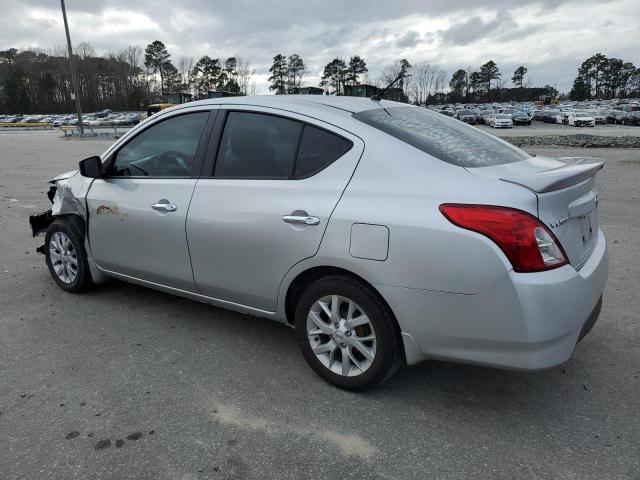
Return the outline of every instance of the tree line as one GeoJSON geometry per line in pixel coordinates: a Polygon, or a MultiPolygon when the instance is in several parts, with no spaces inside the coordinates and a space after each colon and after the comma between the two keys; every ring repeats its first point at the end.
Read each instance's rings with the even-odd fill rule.
{"type": "Polygon", "coordinates": [[[568,97],[574,100],[581,100],[598,98],[607,99],[618,97],[629,97],[640,96],[640,67],[635,67],[633,63],[624,61],[614,57],[609,58],[598,52],[584,61],[578,69],[578,73],[568,97]]]}
{"type": "MultiPolygon", "coordinates": [[[[74,60],[78,70],[80,99],[85,111],[93,111],[105,108],[137,110],[164,99],[167,92],[194,91],[196,98],[206,98],[209,92],[217,90],[242,95],[255,94],[254,70],[248,60],[235,56],[221,58],[205,55],[197,60],[183,55],[174,61],[163,42],[156,40],[143,49],[138,46],[130,46],[119,51],[98,55],[90,44],[82,43],[75,47],[74,60]]],[[[532,87],[525,64],[518,66],[510,76],[504,76],[495,62],[490,60],[477,68],[458,69],[449,78],[443,69],[426,62],[411,63],[405,58],[396,60],[382,68],[379,78],[371,79],[365,59],[358,54],[347,58],[335,57],[323,67],[318,85],[326,94],[343,95],[349,86],[367,84],[382,88],[397,79],[394,99],[417,104],[430,104],[460,102],[522,101],[549,98],[568,98],[553,86],[532,87]]],[[[0,113],[48,113],[73,111],[73,91],[66,49],[57,47],[47,51],[36,49],[20,50],[12,48],[0,52],[0,113]]],[[[622,97],[640,97],[640,69],[629,62],[597,53],[582,63],[568,97],[575,100],[622,97]]],[[[298,54],[286,55],[279,53],[274,56],[269,72],[269,90],[275,94],[299,93],[309,72],[303,58],[298,54]]]]}
{"type": "MultiPolygon", "coordinates": [[[[89,43],[81,43],[75,47],[74,60],[78,73],[80,101],[85,111],[94,111],[106,108],[122,110],[142,110],[151,103],[163,101],[166,92],[193,91],[197,97],[206,97],[208,92],[214,90],[225,90],[235,94],[255,94],[255,84],[252,79],[255,72],[248,61],[240,57],[214,58],[206,55],[195,61],[193,57],[181,56],[174,62],[165,45],[156,39],[143,50],[140,46],[130,46],[119,51],[98,55],[89,43]]],[[[50,50],[30,49],[21,51],[15,48],[0,51],[0,113],[56,113],[73,111],[74,107],[71,74],[66,48],[56,47],[50,50]]]]}
{"type": "MultiPolygon", "coordinates": [[[[356,54],[347,60],[339,57],[333,59],[324,66],[319,84],[325,94],[336,95],[344,95],[347,86],[363,83],[382,88],[396,80],[395,89],[401,91],[400,95],[395,94],[394,99],[419,105],[452,102],[472,102],[522,100],[533,100],[542,97],[558,97],[558,91],[552,86],[532,88],[526,78],[528,70],[525,66],[519,66],[513,73],[511,79],[516,88],[508,88],[496,63],[492,59],[475,71],[470,67],[458,70],[448,79],[446,71],[427,62],[410,63],[406,58],[399,59],[384,67],[378,80],[367,77],[368,69],[365,59],[356,54]]],[[[289,71],[297,64],[281,54],[277,54],[270,69],[272,76],[268,79],[270,83],[269,89],[277,94],[296,93],[300,84],[287,82],[288,77],[299,78],[289,71]]],[[[304,62],[298,55],[294,55],[298,63],[303,66],[302,74],[307,73],[304,62]]]]}

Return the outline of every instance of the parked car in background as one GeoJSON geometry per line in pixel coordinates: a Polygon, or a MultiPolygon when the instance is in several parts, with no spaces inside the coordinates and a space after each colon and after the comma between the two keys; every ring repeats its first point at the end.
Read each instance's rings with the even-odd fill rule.
{"type": "Polygon", "coordinates": [[[554,114],[555,123],[558,124],[565,124],[565,126],[568,122],[567,118],[568,114],[568,112],[559,111],[555,111],[554,114]]]}
{"type": "Polygon", "coordinates": [[[492,109],[484,109],[486,110],[481,110],[481,121],[479,121],[483,124],[488,124],[489,116],[495,113],[496,112],[492,109]]]}
{"type": "Polygon", "coordinates": [[[505,114],[491,114],[489,117],[489,121],[488,125],[493,128],[513,128],[513,123],[511,115],[505,114]]]}
{"type": "Polygon", "coordinates": [[[513,125],[531,125],[532,121],[530,116],[526,113],[521,111],[517,111],[512,114],[512,119],[513,125]]]}
{"type": "Polygon", "coordinates": [[[640,125],[640,110],[636,111],[631,111],[627,112],[621,117],[621,121],[620,123],[624,125],[640,125]]]}
{"type": "Polygon", "coordinates": [[[607,124],[607,120],[606,115],[601,112],[598,110],[585,110],[585,113],[592,117],[594,120],[596,125],[601,124],[607,124]]]}
{"type": "Polygon", "coordinates": [[[474,112],[470,110],[460,110],[456,115],[457,119],[466,123],[473,124],[477,123],[476,122],[476,116],[474,112]]]}
{"type": "Polygon", "coordinates": [[[553,123],[553,124],[557,123],[556,120],[556,112],[550,111],[541,111],[537,116],[537,120],[539,120],[543,122],[544,123],[553,123]]]}
{"type": "MultiPolygon", "coordinates": [[[[53,208],[30,219],[34,234],[47,230],[42,250],[51,275],[61,289],[75,294],[111,277],[294,326],[297,340],[307,362],[324,379],[344,389],[360,390],[381,384],[405,363],[412,364],[431,358],[526,370],[549,368],[565,362],[598,318],[608,269],[606,241],[597,221],[596,174],[604,164],[602,160],[536,158],[496,137],[423,108],[361,98],[285,95],[208,100],[163,110],[126,133],[101,156],[80,161],[80,170],[55,177],[49,194],[53,208]]],[[[506,114],[491,119],[512,122],[506,114]]]]}
{"type": "Polygon", "coordinates": [[[606,113],[606,115],[607,123],[612,124],[621,124],[623,118],[626,114],[626,112],[619,110],[612,110],[606,113]]]}
{"type": "Polygon", "coordinates": [[[584,112],[570,112],[567,117],[567,124],[571,126],[578,127],[595,127],[595,119],[588,114],[584,112]]]}

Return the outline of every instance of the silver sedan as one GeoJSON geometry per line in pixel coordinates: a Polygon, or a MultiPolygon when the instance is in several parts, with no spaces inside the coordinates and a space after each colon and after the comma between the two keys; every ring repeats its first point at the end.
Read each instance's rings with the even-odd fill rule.
{"type": "Polygon", "coordinates": [[[30,218],[34,235],[46,231],[42,252],[55,282],[67,292],[80,292],[111,277],[294,326],[304,358],[321,377],[343,389],[360,390],[384,383],[402,365],[437,359],[527,370],[547,368],[565,362],[598,317],[608,270],[606,242],[597,220],[596,174],[604,162],[590,158],[536,158],[486,133],[424,108],[366,98],[291,95],[218,99],[185,104],[161,112],[130,130],[104,153],[81,161],[79,170],[55,177],[49,194],[53,208],[30,218]]]}

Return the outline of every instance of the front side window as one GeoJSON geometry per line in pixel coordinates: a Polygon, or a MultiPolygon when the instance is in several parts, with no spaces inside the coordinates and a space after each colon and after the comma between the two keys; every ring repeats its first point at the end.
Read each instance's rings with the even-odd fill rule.
{"type": "Polygon", "coordinates": [[[293,169],[299,138],[304,124],[297,121],[266,114],[231,111],[228,115],[220,143],[213,176],[229,178],[271,178],[276,179],[289,178],[293,169]]]}
{"type": "Polygon", "coordinates": [[[118,150],[115,157],[112,175],[117,176],[148,176],[173,177],[190,176],[197,149],[209,115],[207,111],[174,116],[149,127],[118,150]]]}
{"type": "Polygon", "coordinates": [[[406,143],[413,146],[434,157],[451,164],[469,168],[490,166],[511,163],[530,158],[528,154],[521,150],[504,143],[494,137],[461,122],[420,107],[391,107],[367,110],[353,114],[353,117],[406,143]]]}

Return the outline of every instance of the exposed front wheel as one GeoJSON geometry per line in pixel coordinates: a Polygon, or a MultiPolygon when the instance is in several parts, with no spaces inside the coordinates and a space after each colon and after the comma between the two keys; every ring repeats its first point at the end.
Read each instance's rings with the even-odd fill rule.
{"type": "Polygon", "coordinates": [[[392,375],[403,364],[404,356],[399,330],[388,308],[370,287],[348,276],[332,276],[319,279],[308,287],[300,297],[296,310],[295,322],[297,338],[304,356],[308,363],[321,377],[339,387],[349,390],[364,390],[381,384],[392,375]]]}
{"type": "Polygon", "coordinates": [[[77,293],[85,290],[93,286],[83,242],[83,234],[75,224],[64,219],[58,219],[49,226],[45,238],[45,249],[46,263],[53,278],[62,289],[69,292],[77,293]]]}

